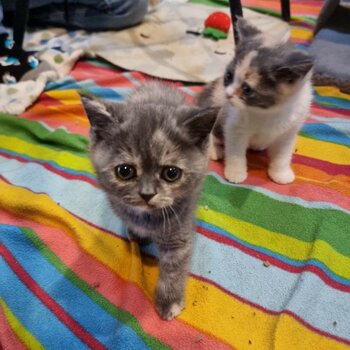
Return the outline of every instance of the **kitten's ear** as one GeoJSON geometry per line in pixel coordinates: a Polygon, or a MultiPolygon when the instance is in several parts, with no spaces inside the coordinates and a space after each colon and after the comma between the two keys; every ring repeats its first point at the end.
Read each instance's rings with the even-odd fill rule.
{"type": "Polygon", "coordinates": [[[254,26],[250,24],[242,17],[236,17],[236,23],[234,24],[237,31],[239,41],[253,37],[258,35],[262,33],[259,29],[254,26]]]}
{"type": "Polygon", "coordinates": [[[198,146],[203,146],[213,127],[215,123],[219,110],[220,109],[216,107],[201,109],[203,108],[189,107],[191,108],[186,107],[187,111],[185,111],[186,117],[183,124],[186,127],[189,134],[194,143],[198,146]]]}
{"type": "Polygon", "coordinates": [[[293,51],[287,58],[284,62],[282,66],[276,67],[274,69],[274,75],[277,81],[284,82],[292,83],[297,80],[304,77],[312,68],[313,64],[313,60],[311,56],[303,52],[299,51],[293,51]]]}
{"type": "Polygon", "coordinates": [[[82,103],[86,114],[89,120],[91,128],[90,131],[91,135],[94,136],[96,141],[98,141],[108,134],[112,126],[121,121],[119,116],[122,116],[122,112],[123,104],[119,104],[115,103],[112,105],[111,103],[105,102],[90,95],[84,93],[80,93],[82,103]]]}
{"type": "Polygon", "coordinates": [[[111,111],[108,110],[107,105],[103,101],[98,99],[91,95],[83,93],[79,93],[81,98],[82,103],[86,114],[89,120],[91,127],[97,127],[99,128],[104,126],[112,121],[111,111]]]}

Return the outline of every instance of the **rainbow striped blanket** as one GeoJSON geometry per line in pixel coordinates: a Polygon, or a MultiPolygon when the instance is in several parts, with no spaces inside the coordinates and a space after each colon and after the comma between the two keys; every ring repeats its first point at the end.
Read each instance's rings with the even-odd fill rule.
{"type": "MultiPolygon", "coordinates": [[[[115,349],[119,350],[160,349],[180,349],[335,350],[350,349],[350,96],[332,87],[316,87],[312,113],[299,135],[293,164],[297,177],[294,184],[282,186],[273,183],[266,177],[266,157],[258,152],[249,154],[250,171],[248,180],[240,185],[229,184],[223,180],[223,164],[211,162],[197,211],[194,253],[187,288],[186,308],[176,320],[170,322],[162,321],[155,312],[152,300],[158,272],[153,245],[141,251],[136,243],[128,239],[125,228],[112,212],[105,197],[98,186],[87,153],[88,121],[84,114],[76,89],[84,89],[98,96],[112,100],[120,100],[148,77],[136,72],[123,72],[94,61],[80,61],[68,77],[48,87],[36,104],[21,116],[0,115],[0,348],[8,350],[35,349],[115,349]]],[[[292,39],[302,46],[307,45],[315,18],[301,17],[293,20],[292,39]]],[[[315,13],[322,1],[293,1],[292,13],[315,13]]],[[[178,85],[190,98],[202,87],[178,85]]],[[[266,2],[272,11],[279,1],[266,2]]]]}

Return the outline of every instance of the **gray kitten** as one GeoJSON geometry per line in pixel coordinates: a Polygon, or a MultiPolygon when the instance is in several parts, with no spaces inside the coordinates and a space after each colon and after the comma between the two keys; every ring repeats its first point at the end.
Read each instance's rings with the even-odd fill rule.
{"type": "Polygon", "coordinates": [[[224,75],[206,86],[202,93],[197,97],[197,102],[201,107],[212,106],[222,107],[211,137],[210,150],[210,157],[214,160],[225,158],[224,177],[231,182],[239,183],[244,181],[247,177],[247,169],[246,152],[248,148],[259,150],[267,149],[270,160],[268,170],[269,177],[276,183],[285,184],[292,182],[295,176],[291,166],[291,161],[295,145],[296,136],[309,112],[312,96],[311,80],[313,61],[308,54],[296,49],[291,43],[277,43],[273,44],[268,41],[269,36],[263,33],[243,19],[238,19],[237,26],[239,41],[236,47],[234,59],[229,64],[224,75]]]}
{"type": "Polygon", "coordinates": [[[208,160],[207,152],[208,144],[208,137],[216,118],[212,109],[203,109],[186,105],[183,94],[176,89],[156,82],[151,82],[138,89],[123,103],[105,102],[82,94],[82,101],[91,125],[90,134],[90,154],[100,185],[106,193],[115,212],[124,222],[132,235],[144,239],[151,239],[159,248],[159,263],[160,273],[155,296],[156,307],[162,318],[170,320],[177,316],[184,307],[185,283],[192,250],[192,221],[201,184],[205,174],[208,160]]]}

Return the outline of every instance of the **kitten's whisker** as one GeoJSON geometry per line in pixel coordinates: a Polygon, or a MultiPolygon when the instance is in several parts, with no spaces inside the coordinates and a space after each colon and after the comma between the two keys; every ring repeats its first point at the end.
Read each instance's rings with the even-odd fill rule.
{"type": "Polygon", "coordinates": [[[181,225],[181,224],[175,209],[174,209],[172,205],[168,207],[170,208],[169,209],[173,212],[176,219],[178,223],[180,229],[181,225]]]}
{"type": "Polygon", "coordinates": [[[163,233],[165,236],[165,219],[164,210],[165,209],[161,208],[161,211],[163,219],[163,233]]]}
{"type": "Polygon", "coordinates": [[[167,210],[167,207],[164,207],[164,208],[167,218],[169,224],[168,227],[168,234],[170,233],[172,228],[171,225],[171,219],[169,214],[167,210]]]}

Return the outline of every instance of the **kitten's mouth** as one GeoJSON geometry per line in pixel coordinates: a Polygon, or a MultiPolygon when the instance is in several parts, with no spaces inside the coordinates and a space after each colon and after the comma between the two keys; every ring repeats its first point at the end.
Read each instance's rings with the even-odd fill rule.
{"type": "Polygon", "coordinates": [[[150,212],[159,211],[165,208],[169,207],[169,205],[165,206],[159,206],[153,203],[140,202],[140,203],[135,206],[133,205],[135,207],[141,211],[146,212],[150,212]]]}

